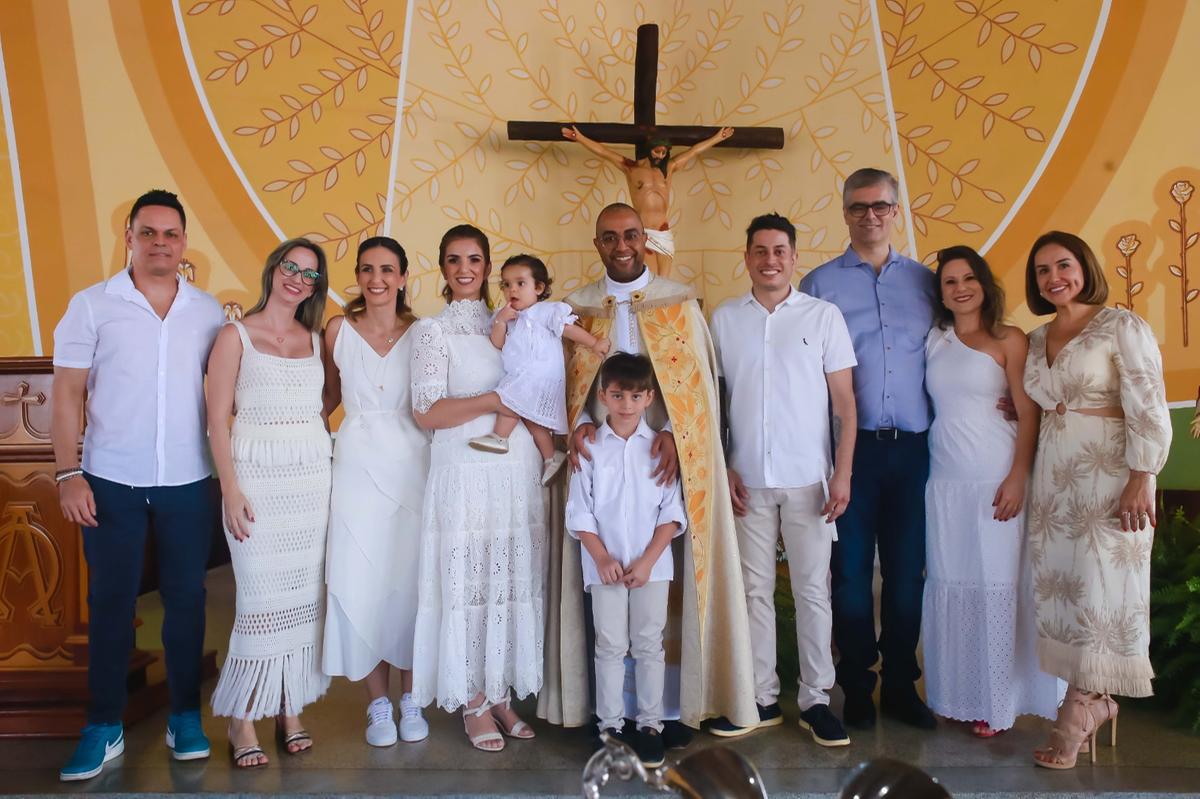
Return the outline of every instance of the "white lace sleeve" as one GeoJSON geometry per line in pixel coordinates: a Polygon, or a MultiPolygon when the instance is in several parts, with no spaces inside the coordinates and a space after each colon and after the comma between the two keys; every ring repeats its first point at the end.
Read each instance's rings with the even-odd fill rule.
{"type": "Polygon", "coordinates": [[[433,318],[417,322],[418,327],[412,332],[416,335],[411,358],[412,402],[413,410],[418,413],[427,413],[436,402],[447,395],[448,381],[449,352],[441,326],[433,318]]]}

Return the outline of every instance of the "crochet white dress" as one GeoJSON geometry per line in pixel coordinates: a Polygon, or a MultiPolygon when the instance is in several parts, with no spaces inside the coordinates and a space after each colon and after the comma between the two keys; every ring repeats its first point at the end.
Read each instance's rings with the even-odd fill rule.
{"type": "Polygon", "coordinates": [[[567,433],[565,369],[562,334],[566,325],[574,323],[577,318],[567,303],[541,301],[520,312],[517,318],[507,324],[507,332],[502,354],[502,361],[505,373],[496,389],[504,404],[523,418],[547,428],[558,434],[567,433]]]}
{"type": "Polygon", "coordinates": [[[410,400],[410,364],[413,336],[411,328],[381,357],[347,321],[343,320],[333,348],[333,359],[339,371],[344,417],[336,437],[327,562],[328,601],[322,666],[325,674],[361,680],[382,661],[402,669],[411,669],[416,612],[421,511],[428,468],[429,436],[414,423],[410,400]]]}
{"type": "MultiPolygon", "coordinates": [[[[544,496],[540,482],[541,458],[523,425],[514,429],[507,454],[484,453],[467,446],[468,439],[491,432],[495,416],[488,413],[458,426],[434,431],[423,513],[413,677],[415,699],[423,705],[435,700],[440,707],[452,711],[482,692],[491,703],[505,700],[511,688],[520,697],[538,692],[542,681],[544,613],[543,588],[547,564],[544,496]]],[[[418,322],[413,331],[413,410],[424,414],[440,399],[472,397],[493,390],[502,376],[501,356],[487,336],[491,315],[482,301],[460,301],[449,304],[438,316],[418,322]]]]}
{"type": "Polygon", "coordinates": [[[228,651],[212,701],[214,715],[258,719],[284,712],[292,716],[324,694],[331,680],[320,670],[319,653],[324,612],[323,572],[331,482],[331,441],[321,417],[324,376],[317,333],[312,334],[313,355],[301,358],[284,358],[256,352],[243,325],[234,322],[242,341],[243,351],[235,388],[235,418],[232,430],[232,453],[237,481],[254,514],[248,539],[239,543],[226,528],[236,583],[236,613],[228,651]]]}

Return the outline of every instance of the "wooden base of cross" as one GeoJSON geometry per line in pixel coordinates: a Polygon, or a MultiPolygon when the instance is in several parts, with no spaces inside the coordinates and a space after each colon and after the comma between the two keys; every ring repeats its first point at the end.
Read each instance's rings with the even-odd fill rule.
{"type": "MultiPolygon", "coordinates": [[[[672,125],[656,125],[656,93],[658,50],[658,25],[644,24],[637,28],[634,86],[634,124],[573,122],[508,121],[507,129],[509,140],[563,141],[562,127],[574,125],[585,135],[598,142],[636,145],[636,158],[644,158],[648,153],[647,143],[651,139],[665,139],[673,145],[693,145],[714,135],[720,128],[716,126],[672,125]]],[[[780,149],[784,146],[784,130],[778,127],[744,127],[739,125],[731,138],[715,146],[729,148],[780,149]]]]}

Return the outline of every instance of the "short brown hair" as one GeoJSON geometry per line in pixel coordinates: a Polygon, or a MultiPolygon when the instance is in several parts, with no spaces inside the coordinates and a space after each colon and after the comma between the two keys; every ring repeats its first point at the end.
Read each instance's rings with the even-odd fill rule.
{"type": "Polygon", "coordinates": [[[1048,315],[1056,312],[1055,306],[1040,294],[1037,286],[1035,256],[1045,245],[1056,244],[1068,250],[1080,265],[1083,275],[1084,285],[1075,301],[1089,305],[1105,305],[1108,294],[1108,284],[1102,268],[1092,249],[1079,236],[1061,231],[1050,231],[1039,236],[1031,248],[1027,260],[1025,275],[1025,289],[1027,305],[1034,315],[1048,315]]]}
{"type": "Polygon", "coordinates": [[[645,391],[654,389],[654,374],[652,362],[647,356],[618,352],[607,359],[600,368],[600,386],[603,391],[611,386],[628,391],[645,391]]]}
{"type": "Polygon", "coordinates": [[[500,271],[502,276],[504,270],[512,266],[523,266],[530,270],[531,277],[534,282],[542,284],[542,290],[537,296],[538,301],[543,301],[551,297],[551,286],[553,281],[544,262],[540,259],[532,255],[522,253],[509,257],[503,264],[500,271]]]}
{"type": "Polygon", "coordinates": [[[899,185],[895,176],[888,172],[874,168],[860,168],[846,178],[843,188],[843,203],[844,207],[848,206],[851,193],[856,190],[881,185],[887,185],[891,190],[894,203],[899,203],[899,185]]]}

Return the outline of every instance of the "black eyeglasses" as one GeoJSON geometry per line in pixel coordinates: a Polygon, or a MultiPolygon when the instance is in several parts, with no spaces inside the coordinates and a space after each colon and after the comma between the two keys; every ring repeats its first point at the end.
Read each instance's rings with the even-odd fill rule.
{"type": "Polygon", "coordinates": [[[644,232],[631,229],[621,234],[613,232],[606,232],[600,235],[599,240],[603,247],[610,249],[616,246],[622,239],[626,245],[633,246],[637,244],[645,236],[644,232]]]}
{"type": "Polygon", "coordinates": [[[315,270],[303,270],[299,265],[292,261],[288,260],[280,261],[279,268],[288,276],[300,274],[302,281],[305,285],[314,286],[321,276],[320,272],[315,270]]]}
{"type": "Polygon", "coordinates": [[[848,206],[844,209],[853,217],[859,219],[864,218],[869,210],[877,217],[883,217],[897,207],[897,203],[892,203],[880,201],[871,204],[861,203],[855,203],[848,206]]]}

